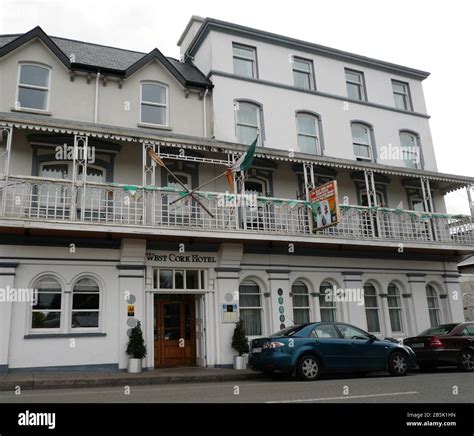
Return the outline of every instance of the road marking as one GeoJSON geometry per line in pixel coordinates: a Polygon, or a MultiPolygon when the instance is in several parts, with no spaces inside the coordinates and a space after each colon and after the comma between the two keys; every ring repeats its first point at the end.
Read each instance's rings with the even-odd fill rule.
{"type": "Polygon", "coordinates": [[[283,400],[267,401],[265,403],[291,403],[312,402],[323,401],[338,400],[342,400],[364,398],[378,397],[385,396],[390,396],[407,395],[420,394],[416,391],[412,391],[410,392],[400,392],[390,393],[374,394],[351,396],[346,396],[332,397],[309,399],[283,400]]]}

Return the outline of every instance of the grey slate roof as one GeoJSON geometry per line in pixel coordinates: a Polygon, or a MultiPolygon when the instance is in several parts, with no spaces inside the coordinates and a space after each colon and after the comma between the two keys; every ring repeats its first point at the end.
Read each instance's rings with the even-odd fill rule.
{"type": "MultiPolygon", "coordinates": [[[[74,53],[76,63],[101,68],[124,71],[148,54],[146,53],[128,50],[95,44],[58,37],[50,37],[51,39],[67,57],[74,53]]],[[[212,86],[212,83],[206,78],[202,72],[198,69],[189,61],[183,63],[173,58],[167,57],[168,61],[182,74],[187,81],[205,87],[212,86]]],[[[16,34],[12,35],[0,35],[0,48],[6,45],[21,36],[23,34],[16,34]]]]}

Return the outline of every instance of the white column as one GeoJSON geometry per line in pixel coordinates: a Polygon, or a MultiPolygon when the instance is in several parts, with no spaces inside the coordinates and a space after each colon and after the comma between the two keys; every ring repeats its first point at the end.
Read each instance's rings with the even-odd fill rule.
{"type": "Polygon", "coordinates": [[[353,296],[358,295],[362,297],[362,301],[348,301],[342,304],[345,308],[345,319],[340,320],[354,325],[364,330],[367,330],[367,320],[365,311],[365,307],[363,299],[363,293],[362,272],[354,271],[342,271],[343,279],[343,288],[345,295],[349,295],[353,296]]]}
{"type": "Polygon", "coordinates": [[[389,314],[388,303],[387,299],[388,295],[387,293],[381,293],[377,295],[381,298],[379,299],[380,303],[380,309],[381,319],[380,321],[383,326],[384,330],[383,331],[384,337],[392,337],[392,331],[391,327],[389,314]]]}
{"type": "Polygon", "coordinates": [[[265,295],[268,300],[268,304],[269,310],[267,314],[267,318],[269,322],[269,330],[265,334],[271,334],[283,328],[283,324],[287,327],[294,324],[292,298],[291,300],[290,291],[289,270],[267,270],[269,285],[269,295],[265,295]]]}
{"type": "MultiPolygon", "coordinates": [[[[10,339],[12,334],[11,329],[12,310],[13,303],[11,302],[2,301],[0,304],[0,373],[7,372],[9,361],[9,349],[10,339]]],[[[0,263],[0,288],[5,290],[14,287],[15,271],[17,264],[15,263],[0,263]]]]}
{"type": "Polygon", "coordinates": [[[446,297],[441,296],[440,303],[443,310],[444,308],[444,315],[443,322],[463,322],[465,321],[462,297],[462,291],[460,285],[460,274],[451,273],[453,274],[443,274],[445,287],[447,292],[446,297]]]}
{"type": "Polygon", "coordinates": [[[217,337],[219,341],[217,344],[215,363],[216,366],[231,366],[233,362],[233,357],[237,352],[231,348],[232,337],[235,327],[235,322],[224,322],[222,318],[222,307],[226,304],[238,304],[239,300],[235,298],[238,294],[240,282],[240,267],[243,255],[243,244],[224,243],[221,244],[218,256],[218,267],[215,268],[215,305],[209,308],[208,314],[213,311],[215,315],[215,327],[218,332],[217,337]]]}
{"type": "MultiPolygon", "coordinates": [[[[128,333],[135,325],[137,321],[141,321],[141,326],[147,346],[147,354],[152,355],[153,351],[149,344],[153,344],[153,325],[154,319],[147,316],[147,310],[146,303],[151,299],[145,297],[145,269],[144,265],[146,245],[146,240],[123,239],[121,246],[121,256],[120,263],[117,267],[119,270],[119,320],[119,354],[118,358],[119,364],[119,368],[123,369],[127,367],[128,357],[125,352],[129,337],[128,333]],[[134,315],[129,317],[127,309],[129,304],[134,305],[134,315]],[[152,337],[150,340],[150,333],[152,337]]],[[[147,357],[145,365],[153,365],[147,357]]]]}
{"type": "Polygon", "coordinates": [[[418,273],[407,273],[408,280],[410,287],[414,312],[413,324],[416,332],[418,333],[430,327],[430,322],[428,310],[428,305],[426,295],[426,282],[425,280],[426,274],[418,273]]]}

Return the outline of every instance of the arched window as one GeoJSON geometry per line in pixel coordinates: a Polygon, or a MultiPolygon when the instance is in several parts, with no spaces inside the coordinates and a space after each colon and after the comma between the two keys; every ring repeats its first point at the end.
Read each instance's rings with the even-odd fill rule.
{"type": "Polygon", "coordinates": [[[325,321],[332,322],[337,320],[337,313],[336,304],[334,296],[333,287],[330,283],[325,281],[321,283],[319,290],[320,295],[319,296],[320,313],[321,321],[325,321]]]}
{"type": "Polygon", "coordinates": [[[298,146],[301,152],[307,154],[318,155],[322,154],[321,144],[320,119],[316,116],[312,114],[303,112],[299,112],[296,114],[297,126],[297,132],[298,146]]]}
{"type": "Polygon", "coordinates": [[[32,307],[32,312],[31,329],[60,329],[61,325],[62,297],[62,289],[60,283],[53,277],[44,277],[37,282],[33,288],[37,291],[37,297],[35,303],[32,307]]]}
{"type": "Polygon", "coordinates": [[[378,299],[376,290],[374,286],[370,284],[364,285],[364,299],[366,314],[368,330],[371,333],[376,333],[380,332],[379,312],[378,303],[378,299]]]}
{"type": "Polygon", "coordinates": [[[352,122],[351,125],[352,138],[353,144],[354,154],[357,159],[362,160],[373,161],[373,149],[374,147],[372,130],[370,126],[359,122],[352,122]]]}
{"type": "Polygon", "coordinates": [[[100,300],[100,290],[96,281],[91,278],[82,278],[74,285],[73,292],[72,312],[71,323],[71,328],[99,328],[100,300]]]}
{"type": "Polygon", "coordinates": [[[438,293],[432,285],[426,285],[426,292],[428,308],[429,315],[431,327],[435,327],[441,324],[440,315],[440,310],[438,293]]]}
{"type": "Polygon", "coordinates": [[[169,122],[169,104],[168,87],[165,85],[152,82],[143,82],[141,85],[141,114],[140,123],[162,126],[168,126],[169,122]]]}
{"type": "Polygon", "coordinates": [[[31,109],[43,111],[48,110],[50,81],[50,69],[43,66],[31,64],[20,64],[20,70],[16,103],[16,109],[31,109]]]}
{"type": "Polygon", "coordinates": [[[421,150],[419,141],[419,137],[415,133],[407,131],[400,131],[401,157],[405,164],[407,168],[412,168],[414,169],[421,168],[421,150]]]}
{"type": "Polygon", "coordinates": [[[294,324],[297,325],[311,322],[310,321],[309,296],[308,288],[304,282],[300,281],[295,281],[292,286],[293,317],[294,324]]]}
{"type": "Polygon", "coordinates": [[[244,101],[236,101],[234,104],[236,128],[236,135],[238,142],[247,145],[251,144],[255,139],[258,133],[259,137],[257,144],[259,146],[263,145],[262,130],[262,108],[258,104],[244,101]]]}
{"type": "Polygon", "coordinates": [[[246,336],[257,336],[262,334],[262,316],[261,293],[259,286],[254,282],[249,280],[241,283],[239,287],[240,318],[243,322],[245,330],[246,336]]]}
{"type": "Polygon", "coordinates": [[[400,293],[398,287],[393,283],[388,286],[387,299],[391,328],[392,332],[402,332],[403,330],[402,311],[402,307],[400,293]]]}

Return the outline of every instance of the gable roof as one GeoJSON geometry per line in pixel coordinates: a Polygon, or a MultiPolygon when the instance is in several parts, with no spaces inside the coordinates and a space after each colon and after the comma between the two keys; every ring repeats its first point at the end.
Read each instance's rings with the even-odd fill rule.
{"type": "MultiPolygon", "coordinates": [[[[265,31],[211,18],[205,18],[195,36],[186,50],[185,59],[194,55],[210,31],[214,31],[243,37],[306,52],[347,62],[354,64],[384,71],[418,80],[423,80],[431,74],[428,72],[392,63],[356,54],[309,42],[265,31]]],[[[202,17],[193,17],[189,20],[201,21],[202,17]]],[[[184,39],[184,35],[181,36],[180,43],[184,39]]],[[[191,22],[186,28],[189,30],[191,22]]]]}
{"type": "Polygon", "coordinates": [[[213,87],[212,82],[198,69],[189,61],[183,63],[173,58],[166,57],[156,48],[148,53],[139,52],[58,37],[50,37],[38,26],[24,34],[0,35],[0,58],[5,55],[36,38],[40,39],[58,58],[65,66],[71,69],[95,72],[99,71],[102,73],[126,78],[151,61],[158,60],[183,86],[187,87],[204,89],[213,87]]]}

